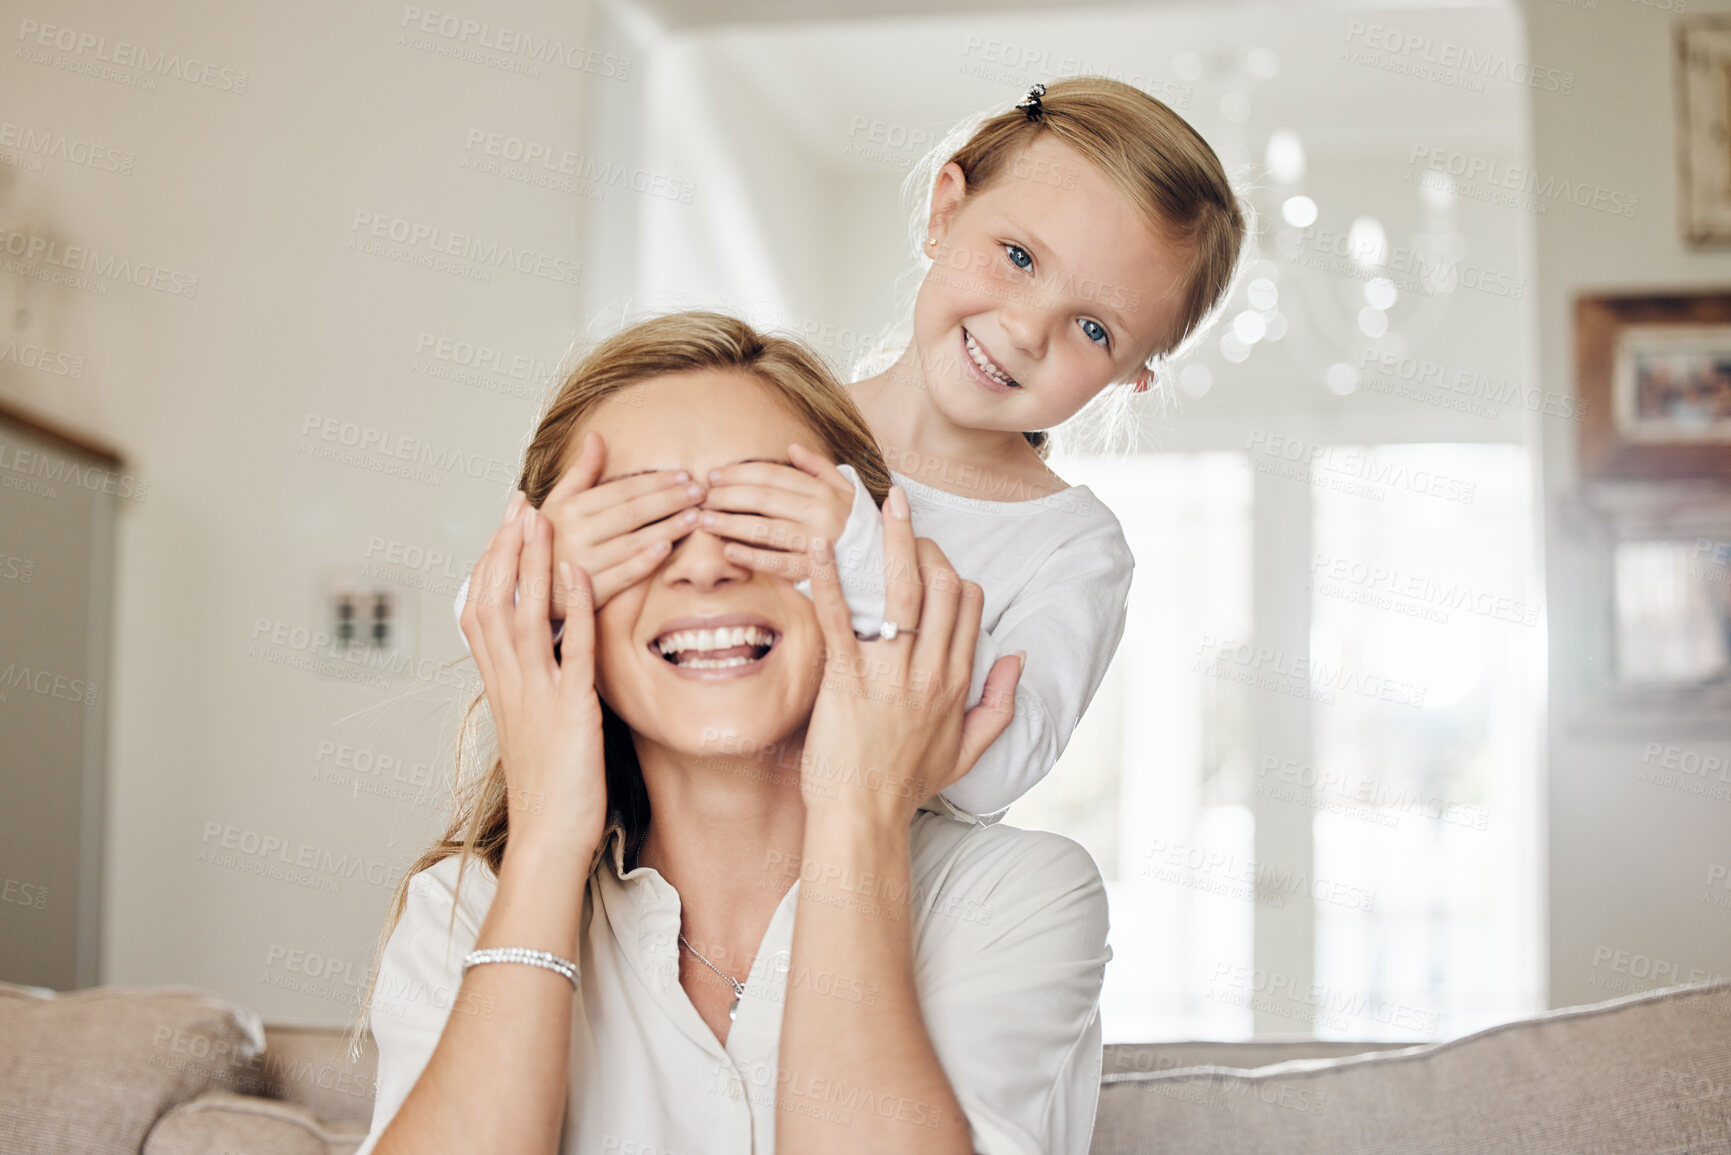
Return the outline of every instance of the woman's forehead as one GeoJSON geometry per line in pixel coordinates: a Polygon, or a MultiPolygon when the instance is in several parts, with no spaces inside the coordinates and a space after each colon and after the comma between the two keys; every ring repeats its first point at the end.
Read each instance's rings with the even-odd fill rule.
{"type": "Polygon", "coordinates": [[[810,429],[770,395],[766,386],[752,375],[736,371],[707,370],[659,376],[616,392],[595,407],[574,437],[573,457],[585,431],[597,430],[606,445],[603,479],[663,469],[688,469],[698,476],[714,468],[741,460],[786,461],[789,441],[815,446],[817,442],[810,429]]]}

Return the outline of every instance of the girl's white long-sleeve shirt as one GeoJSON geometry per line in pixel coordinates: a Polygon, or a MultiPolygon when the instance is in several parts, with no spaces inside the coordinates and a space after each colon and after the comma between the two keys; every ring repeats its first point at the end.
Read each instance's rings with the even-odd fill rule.
{"type": "Polygon", "coordinates": [[[915,534],[934,540],[957,573],[983,587],[984,604],[968,705],[979,703],[987,674],[998,657],[1026,650],[1026,661],[1016,689],[1014,719],[967,774],[940,793],[940,799],[969,817],[991,823],[1051,771],[1104,678],[1124,631],[1134,559],[1117,517],[1085,484],[1027,501],[1001,502],[958,495],[891,473],[908,498],[915,534]]]}
{"type": "MultiPolygon", "coordinates": [[[[1000,502],[952,494],[892,471],[892,477],[907,495],[915,534],[935,541],[958,574],[981,585],[985,601],[967,706],[980,702],[986,677],[997,658],[1025,650],[1026,661],[1017,687],[1013,720],[968,773],[936,797],[958,817],[991,823],[1051,771],[1099,687],[1124,632],[1134,559],[1116,516],[1085,484],[1031,500],[1000,502]]],[[[884,620],[882,514],[854,470],[845,464],[839,468],[855,486],[855,504],[835,550],[840,578],[858,635],[875,637],[884,620]]],[[[455,610],[460,615],[468,582],[457,593],[455,610]]],[[[809,581],[795,586],[809,597],[809,581]]]]}

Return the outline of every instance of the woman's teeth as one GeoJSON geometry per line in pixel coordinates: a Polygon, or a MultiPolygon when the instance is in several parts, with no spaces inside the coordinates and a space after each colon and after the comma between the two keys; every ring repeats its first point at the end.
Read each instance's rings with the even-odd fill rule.
{"type": "Polygon", "coordinates": [[[994,363],[977,344],[971,334],[964,329],[964,340],[966,348],[972,360],[987,376],[1000,383],[1010,386],[1017,386],[1017,382],[994,363]]]}
{"type": "Polygon", "coordinates": [[[776,638],[774,632],[755,626],[677,631],[666,635],[656,641],[657,648],[665,659],[679,666],[703,669],[726,668],[747,664],[761,658],[776,638]]]}

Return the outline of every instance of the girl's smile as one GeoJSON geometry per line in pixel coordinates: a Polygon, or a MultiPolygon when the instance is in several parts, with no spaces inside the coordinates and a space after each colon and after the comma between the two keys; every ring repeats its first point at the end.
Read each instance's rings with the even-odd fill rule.
{"type": "Polygon", "coordinates": [[[977,340],[966,328],[962,327],[961,332],[964,349],[964,361],[977,371],[970,375],[991,392],[1009,392],[1021,388],[1021,383],[1013,377],[992,357],[987,353],[977,340]]]}

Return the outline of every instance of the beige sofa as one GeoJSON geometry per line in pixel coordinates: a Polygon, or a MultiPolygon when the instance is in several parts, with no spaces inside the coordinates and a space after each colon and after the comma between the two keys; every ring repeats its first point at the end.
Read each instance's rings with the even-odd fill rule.
{"type": "MultiPolygon", "coordinates": [[[[1500,1026],[1449,1042],[1421,1046],[1333,1043],[1182,1043],[1107,1046],[1093,1153],[1230,1153],[1504,1152],[1731,1152],[1731,983],[1673,988],[1500,1026]]],[[[96,988],[60,994],[0,983],[0,1155],[350,1155],[369,1128],[376,1057],[370,1043],[356,1062],[341,1054],[341,1029],[264,1025],[252,1011],[191,988],[96,988]]]]}

